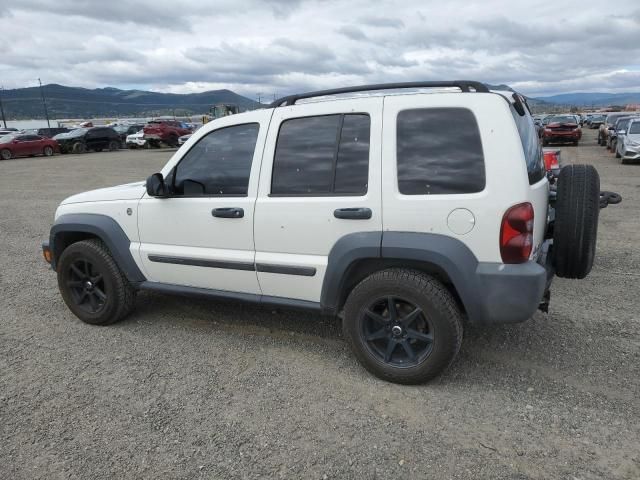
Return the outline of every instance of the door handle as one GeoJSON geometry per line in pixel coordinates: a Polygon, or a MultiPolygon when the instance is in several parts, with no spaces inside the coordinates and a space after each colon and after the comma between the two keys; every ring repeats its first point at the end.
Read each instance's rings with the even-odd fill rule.
{"type": "Polygon", "coordinates": [[[222,218],[244,218],[244,210],[241,208],[231,207],[229,208],[216,208],[212,210],[212,216],[222,218]]]}
{"type": "Polygon", "coordinates": [[[334,211],[334,217],[340,219],[354,219],[359,220],[370,219],[372,216],[372,210],[368,208],[341,208],[334,211]]]}

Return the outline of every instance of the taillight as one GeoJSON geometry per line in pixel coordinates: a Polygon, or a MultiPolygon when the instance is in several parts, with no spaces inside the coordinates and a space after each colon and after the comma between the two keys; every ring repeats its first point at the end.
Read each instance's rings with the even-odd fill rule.
{"type": "Polygon", "coordinates": [[[545,151],[544,154],[544,159],[545,169],[548,171],[559,169],[558,152],[552,151],[545,151]]]}
{"type": "Polygon", "coordinates": [[[528,260],[532,250],[533,241],[534,211],[531,203],[522,203],[509,208],[504,215],[502,221],[500,235],[500,251],[503,262],[507,264],[511,264],[524,263],[528,260]]]}

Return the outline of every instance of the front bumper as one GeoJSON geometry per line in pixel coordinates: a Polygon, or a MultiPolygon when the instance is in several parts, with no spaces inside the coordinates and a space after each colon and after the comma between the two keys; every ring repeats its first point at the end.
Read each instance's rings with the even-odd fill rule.
{"type": "Polygon", "coordinates": [[[623,159],[628,160],[640,160],[640,146],[632,146],[624,145],[624,151],[622,157],[623,159]]]}

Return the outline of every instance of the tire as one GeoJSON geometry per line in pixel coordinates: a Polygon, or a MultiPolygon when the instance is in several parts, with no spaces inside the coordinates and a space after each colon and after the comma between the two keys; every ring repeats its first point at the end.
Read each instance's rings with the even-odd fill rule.
{"type": "Polygon", "coordinates": [[[547,139],[543,139],[542,144],[544,145],[542,146],[547,146],[549,145],[549,141],[547,139]]]}
{"type": "Polygon", "coordinates": [[[47,157],[49,157],[53,155],[54,153],[54,151],[52,147],[50,146],[45,146],[43,150],[43,155],[47,157]]]}
{"type": "Polygon", "coordinates": [[[615,153],[615,157],[619,159],[620,157],[621,159],[621,154],[619,153],[617,149],[616,149],[615,153]]]}
{"type": "Polygon", "coordinates": [[[116,151],[118,150],[120,146],[118,142],[114,141],[111,141],[109,144],[109,151],[116,151]]]}
{"type": "Polygon", "coordinates": [[[573,142],[573,146],[577,146],[576,147],[579,145],[579,141],[577,140],[573,142]]]}
{"type": "Polygon", "coordinates": [[[461,312],[450,292],[436,279],[420,271],[395,268],[377,272],[366,278],[351,291],[344,308],[343,333],[356,357],[365,369],[381,379],[395,383],[408,384],[424,383],[438,375],[450,365],[460,349],[463,333],[461,312]],[[394,308],[397,313],[395,322],[390,320],[393,316],[389,298],[393,299],[394,308]],[[408,353],[413,352],[413,359],[408,353]]]}
{"type": "Polygon", "coordinates": [[[178,143],[178,137],[174,135],[170,135],[167,140],[167,145],[170,147],[176,147],[178,143]]]}
{"type": "Polygon", "coordinates": [[[134,309],[136,292],[125,277],[110,254],[104,243],[96,239],[80,241],[69,246],[63,251],[57,264],[57,276],[59,288],[63,298],[69,309],[83,322],[94,325],[106,325],[114,323],[124,318],[134,309]]]}
{"type": "Polygon", "coordinates": [[[5,160],[10,160],[12,157],[12,152],[8,149],[4,149],[0,151],[0,159],[5,160]]]}
{"type": "Polygon", "coordinates": [[[72,153],[77,154],[81,154],[86,152],[86,145],[81,142],[77,142],[73,144],[72,149],[72,153]]]}
{"type": "Polygon", "coordinates": [[[555,215],[553,257],[557,276],[565,278],[581,279],[586,277],[591,270],[595,256],[599,210],[600,186],[599,175],[595,168],[589,165],[569,165],[561,169],[557,185],[557,196],[555,206],[555,215]]]}

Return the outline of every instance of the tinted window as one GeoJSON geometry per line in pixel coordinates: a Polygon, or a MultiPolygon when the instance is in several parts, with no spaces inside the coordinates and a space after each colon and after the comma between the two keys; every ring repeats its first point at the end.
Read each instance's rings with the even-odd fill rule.
{"type": "Polygon", "coordinates": [[[407,195],[472,193],[482,191],[485,185],[484,160],[479,130],[474,115],[470,110],[459,108],[432,108],[407,110],[400,112],[397,119],[397,154],[398,186],[401,193],[407,195]]]}
{"type": "Polygon", "coordinates": [[[358,114],[307,117],[288,120],[281,124],[275,153],[271,193],[288,195],[305,194],[364,194],[367,190],[370,133],[370,119],[368,115],[358,114]]]}
{"type": "Polygon", "coordinates": [[[545,170],[542,150],[537,132],[532,119],[529,115],[520,116],[512,106],[510,109],[516,125],[520,138],[527,167],[528,176],[530,185],[540,181],[545,175],[545,170]]]}
{"type": "Polygon", "coordinates": [[[180,195],[246,195],[252,162],[259,129],[259,124],[247,124],[224,128],[211,132],[196,143],[183,158],[176,168],[174,182],[174,193],[180,195]]]}
{"type": "Polygon", "coordinates": [[[628,133],[631,134],[636,134],[640,133],[640,122],[633,122],[630,127],[628,133]]]}

